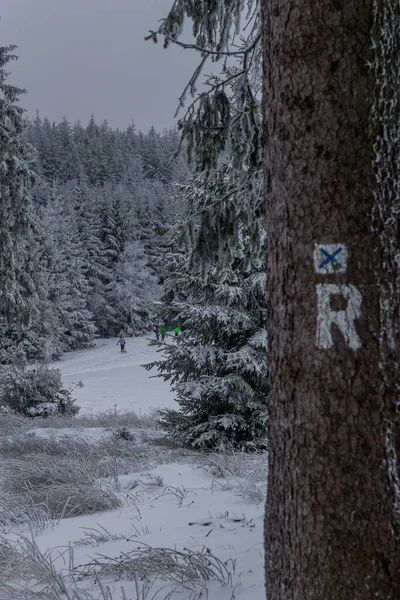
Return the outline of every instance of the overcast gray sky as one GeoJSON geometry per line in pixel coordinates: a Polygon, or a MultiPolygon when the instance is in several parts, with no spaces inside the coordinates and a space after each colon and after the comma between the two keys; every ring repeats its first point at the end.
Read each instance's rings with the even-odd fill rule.
{"type": "Polygon", "coordinates": [[[198,60],[191,52],[175,47],[164,50],[161,43],[145,42],[144,37],[150,29],[155,29],[158,19],[166,15],[173,0],[0,0],[0,45],[18,44],[19,61],[11,63],[9,82],[29,90],[20,102],[32,117],[39,110],[41,116],[58,121],[65,115],[70,122],[79,120],[86,124],[92,112],[98,121],[106,118],[113,127],[125,128],[133,119],[138,129],[145,131],[152,125],[159,129],[173,125],[177,99],[198,60]]]}

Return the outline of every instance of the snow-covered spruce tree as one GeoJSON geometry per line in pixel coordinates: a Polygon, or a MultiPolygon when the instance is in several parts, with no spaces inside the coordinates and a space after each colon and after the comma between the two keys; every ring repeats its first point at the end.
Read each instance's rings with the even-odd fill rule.
{"type": "Polygon", "coordinates": [[[100,335],[106,336],[111,334],[110,326],[114,321],[115,311],[108,300],[108,291],[112,285],[113,275],[113,266],[118,258],[120,250],[119,243],[109,225],[109,217],[113,218],[113,214],[109,215],[109,204],[107,200],[112,194],[112,190],[107,190],[103,188],[90,188],[85,180],[80,182],[70,182],[68,196],[74,207],[75,221],[82,249],[83,268],[89,292],[88,297],[88,307],[93,315],[95,324],[100,335]]]}
{"type": "Polygon", "coordinates": [[[38,314],[38,297],[29,262],[29,244],[34,245],[33,217],[30,193],[34,178],[30,165],[33,158],[33,149],[25,140],[24,136],[26,125],[23,109],[18,106],[19,95],[25,91],[5,83],[7,79],[6,65],[17,58],[13,52],[16,46],[0,47],[0,363],[10,363],[17,348],[23,353],[29,343],[27,334],[38,314]]]}
{"type": "Polygon", "coordinates": [[[266,318],[264,228],[260,207],[261,187],[254,175],[251,193],[246,176],[241,176],[228,165],[207,179],[200,177],[182,189],[188,201],[190,212],[197,209],[197,214],[180,229],[187,236],[190,252],[186,264],[180,266],[180,271],[167,280],[167,291],[178,291],[183,300],[176,299],[165,309],[164,318],[171,327],[179,324],[183,334],[165,347],[165,358],[146,367],[156,366],[165,380],[170,380],[180,409],[162,411],[162,422],[170,437],[179,443],[195,448],[220,450],[232,447],[248,450],[266,448],[266,400],[268,389],[265,322],[266,318]],[[232,219],[237,193],[251,195],[257,217],[251,224],[240,218],[232,219]],[[226,244],[218,248],[213,247],[218,228],[220,236],[224,221],[227,230],[223,233],[226,244]],[[210,219],[218,202],[220,214],[219,220],[210,219]]]}
{"type": "Polygon", "coordinates": [[[23,235],[27,233],[30,225],[30,200],[29,191],[32,185],[34,177],[29,167],[29,163],[32,157],[32,148],[24,139],[25,122],[23,109],[17,103],[20,95],[25,91],[7,84],[7,76],[6,65],[12,60],[18,58],[13,53],[15,46],[0,47],[0,311],[3,318],[10,322],[14,321],[19,325],[29,320],[29,311],[17,276],[16,255],[18,251],[18,246],[23,235]]]}
{"type": "Polygon", "coordinates": [[[42,332],[37,331],[39,338],[34,333],[34,324],[39,322],[41,295],[47,293],[34,268],[40,268],[40,263],[37,259],[37,238],[33,221],[30,191],[34,178],[30,165],[33,155],[31,146],[26,142],[24,112],[17,104],[20,94],[24,91],[6,83],[7,75],[5,68],[9,61],[16,58],[13,52],[16,46],[0,47],[0,336],[0,406],[26,414],[29,405],[29,414],[47,414],[54,411],[75,412],[70,395],[62,389],[60,373],[50,369],[44,364],[37,370],[27,369],[27,355],[33,346],[39,343],[42,332]]]}
{"type": "Polygon", "coordinates": [[[187,149],[201,170],[215,168],[222,153],[228,149],[235,166],[260,167],[262,158],[261,145],[261,108],[260,103],[262,56],[259,0],[195,0],[175,0],[167,16],[161,20],[161,25],[146,38],[157,42],[159,37],[163,38],[165,47],[174,44],[197,52],[200,56],[198,65],[180,97],[177,113],[186,105],[188,94],[192,97],[183,116],[178,122],[178,127],[187,143],[187,149]],[[181,39],[186,19],[191,21],[194,43],[187,43],[181,39]],[[206,68],[209,74],[205,77],[206,89],[199,92],[196,84],[206,68]]]}
{"type": "Polygon", "coordinates": [[[17,105],[20,94],[25,91],[6,84],[7,75],[5,68],[9,61],[18,58],[12,53],[15,47],[0,48],[0,233],[0,364],[13,363],[15,352],[24,354],[27,359],[39,358],[44,345],[46,336],[46,321],[44,317],[47,295],[44,266],[41,260],[39,224],[35,214],[31,199],[31,189],[35,178],[31,169],[35,156],[32,148],[25,140],[27,123],[24,117],[24,110],[17,105]]]}
{"type": "Polygon", "coordinates": [[[96,331],[93,316],[88,307],[88,301],[90,293],[88,282],[85,276],[85,264],[83,248],[74,216],[73,208],[61,197],[55,197],[48,208],[45,221],[47,228],[48,242],[50,246],[49,257],[50,280],[49,285],[49,298],[53,304],[57,319],[57,328],[56,335],[64,351],[88,348],[92,347],[96,331]]]}
{"type": "MultiPolygon", "coordinates": [[[[85,177],[80,180],[72,180],[57,188],[61,203],[57,210],[67,211],[69,228],[73,228],[75,241],[79,243],[80,249],[81,271],[86,282],[87,293],[85,293],[87,304],[87,309],[91,312],[95,325],[100,336],[113,335],[115,312],[108,299],[109,292],[113,283],[113,270],[121,251],[121,242],[118,236],[118,229],[115,222],[115,212],[112,199],[119,196],[115,187],[108,185],[101,187],[91,187],[85,177]]],[[[53,212],[53,221],[57,216],[57,212],[53,212]]]]}
{"type": "Polygon", "coordinates": [[[162,289],[151,269],[143,245],[138,241],[134,241],[127,245],[120,260],[115,269],[115,279],[113,283],[113,288],[109,295],[109,299],[115,310],[115,334],[122,332],[126,335],[139,335],[152,330],[156,315],[154,303],[160,300],[162,293],[162,289]]]}
{"type": "Polygon", "coordinates": [[[60,356],[61,348],[58,336],[59,332],[57,310],[50,297],[51,287],[51,275],[48,265],[48,250],[49,240],[46,233],[41,229],[41,223],[36,222],[34,227],[19,244],[18,252],[15,256],[15,263],[18,280],[23,287],[23,295],[26,309],[29,313],[29,321],[22,325],[18,325],[15,321],[9,323],[4,317],[0,317],[0,364],[12,364],[16,353],[23,353],[28,361],[38,360],[46,362],[60,356]]]}
{"type": "Polygon", "coordinates": [[[182,218],[183,208],[181,198],[182,194],[177,194],[175,190],[179,189],[179,184],[165,186],[160,181],[146,180],[142,188],[140,196],[137,200],[137,213],[139,226],[137,235],[143,245],[153,273],[157,278],[159,284],[163,285],[168,273],[172,270],[178,256],[173,256],[173,249],[176,245],[175,236],[169,234],[171,226],[180,222],[182,218]]]}

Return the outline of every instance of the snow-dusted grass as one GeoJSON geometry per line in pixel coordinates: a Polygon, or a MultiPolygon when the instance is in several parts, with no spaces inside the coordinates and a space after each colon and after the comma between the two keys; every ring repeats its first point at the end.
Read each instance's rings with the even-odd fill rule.
{"type": "Polygon", "coordinates": [[[92,458],[70,453],[64,456],[60,455],[53,457],[46,455],[36,455],[29,460],[10,459],[3,461],[2,467],[3,477],[3,484],[8,494],[12,495],[17,503],[28,504],[37,507],[45,507],[47,514],[53,519],[57,519],[112,510],[121,506],[121,502],[111,481],[100,482],[99,477],[100,473],[96,471],[100,465],[94,464],[92,458]]]}
{"type": "Polygon", "coordinates": [[[232,490],[238,492],[245,498],[247,498],[257,503],[263,503],[266,495],[267,469],[267,453],[261,453],[249,454],[242,452],[233,452],[226,453],[214,453],[200,454],[196,459],[196,463],[213,476],[215,487],[225,491],[232,490]]]}
{"type": "Polygon", "coordinates": [[[39,598],[51,600],[101,600],[129,600],[125,586],[121,586],[120,595],[113,592],[110,586],[104,583],[105,578],[119,579],[126,578],[134,582],[134,588],[130,584],[129,597],[136,600],[145,600],[150,597],[154,598],[165,588],[167,598],[173,598],[175,590],[181,597],[183,590],[190,594],[185,597],[194,599],[202,596],[208,582],[215,582],[223,586],[232,586],[232,578],[235,568],[234,560],[226,563],[215,556],[205,547],[201,550],[179,550],[168,548],[153,548],[145,544],[117,558],[100,556],[83,567],[74,569],[72,545],[69,549],[69,557],[68,574],[64,575],[55,568],[50,555],[42,552],[34,541],[23,537],[17,546],[0,539],[0,562],[2,590],[0,594],[0,600],[22,599],[31,600],[39,598]],[[90,574],[97,584],[100,594],[93,595],[87,588],[77,582],[90,574]]]}
{"type": "MultiPolygon", "coordinates": [[[[49,522],[34,540],[26,527],[24,537],[12,534],[9,541],[0,541],[0,600],[26,599],[74,600],[157,600],[201,600],[230,600],[234,598],[258,600],[263,599],[262,546],[262,508],[240,497],[240,486],[225,491],[215,481],[224,481],[215,470],[215,460],[206,474],[207,457],[195,460],[186,457],[192,464],[167,463],[151,470],[119,476],[121,507],[117,510],[49,522]],[[131,490],[129,495],[124,499],[125,490],[131,490]]],[[[231,457],[223,465],[238,482],[244,460],[231,457]]],[[[256,470],[262,457],[246,458],[247,469],[256,470]]]]}
{"type": "MultiPolygon", "coordinates": [[[[18,523],[14,520],[7,540],[0,540],[0,600],[39,599],[48,600],[152,600],[196,600],[202,598],[229,600],[236,598],[260,600],[263,596],[262,556],[262,507],[248,500],[247,481],[253,480],[260,483],[265,456],[240,454],[227,456],[185,454],[180,450],[154,446],[152,439],[141,449],[140,470],[128,469],[126,474],[101,472],[96,480],[92,472],[100,467],[93,457],[109,456],[107,452],[82,440],[36,437],[26,438],[26,444],[21,443],[19,452],[8,442],[6,451],[19,456],[19,470],[24,464],[26,472],[16,470],[10,480],[2,479],[14,511],[17,506],[21,512],[18,523]],[[106,481],[119,503],[119,509],[91,514],[89,496],[83,496],[82,485],[95,498],[106,481]],[[70,477],[76,477],[79,492],[69,500],[77,516],[67,515],[68,505],[60,515],[61,500],[53,507],[47,498],[41,507],[44,482],[49,486],[48,499],[54,484],[63,499],[71,492],[70,477]],[[78,465],[78,472],[85,464],[85,485],[80,474],[72,475],[70,467],[63,476],[57,458],[72,461],[75,453],[83,460],[78,465]],[[51,466],[43,470],[43,461],[36,460],[42,450],[42,459],[48,457],[51,466]],[[20,483],[33,475],[39,476],[26,488],[20,483]],[[67,454],[60,452],[65,441],[67,454]],[[165,463],[153,468],[148,468],[157,462],[165,463]],[[25,534],[22,540],[17,532],[25,534]]],[[[115,453],[115,438],[106,438],[104,445],[110,444],[115,453]]],[[[116,447],[129,446],[129,442],[120,439],[116,447]]]]}
{"type": "MultiPolygon", "coordinates": [[[[5,415],[0,420],[0,536],[0,595],[0,600],[253,600],[264,600],[262,545],[263,515],[267,461],[265,455],[193,453],[171,444],[157,428],[157,415],[148,410],[137,414],[123,406],[99,402],[97,407],[104,412],[85,411],[82,417],[68,418],[29,419],[5,415]]],[[[86,368],[98,358],[94,357],[80,352],[82,367],[86,368]]],[[[152,406],[164,406],[162,397],[152,396],[152,406]]],[[[117,375],[120,370],[110,368],[109,372],[117,375]]],[[[70,357],[69,365],[76,363],[76,358],[70,357]]],[[[144,356],[134,359],[146,363],[144,356]]]]}
{"type": "MultiPolygon", "coordinates": [[[[63,519],[38,535],[35,542],[26,537],[17,543],[0,544],[0,599],[81,600],[139,600],[157,598],[164,600],[193,600],[203,598],[229,600],[236,598],[259,600],[263,597],[262,559],[261,552],[262,512],[256,506],[237,499],[235,490],[224,492],[216,490],[211,479],[199,469],[182,465],[165,465],[150,473],[130,475],[135,484],[133,492],[136,503],[126,504],[116,511],[69,519],[63,519]],[[161,479],[170,483],[163,488],[159,485],[161,479]]],[[[121,477],[121,487],[128,485],[128,477],[121,477]]]]}
{"type": "MultiPolygon", "coordinates": [[[[70,434],[75,436],[77,432],[85,430],[86,435],[88,429],[93,430],[103,428],[110,430],[124,427],[149,430],[157,430],[159,417],[158,412],[154,409],[140,415],[133,411],[120,412],[116,407],[95,413],[84,414],[76,416],[54,415],[44,418],[33,418],[15,414],[9,411],[0,411],[0,442],[7,436],[14,436],[20,434],[26,435],[33,434],[37,431],[42,435],[46,435],[43,430],[63,430],[66,435],[70,434]]],[[[48,435],[52,435],[51,431],[48,435]]]]}
{"type": "Polygon", "coordinates": [[[17,530],[29,524],[29,527],[33,533],[37,533],[43,530],[48,524],[50,520],[50,516],[45,507],[34,506],[28,498],[17,500],[13,495],[8,493],[3,490],[0,494],[0,531],[4,534],[8,534],[10,531],[17,530]]]}
{"type": "MultiPolygon", "coordinates": [[[[138,429],[152,429],[157,427],[158,419],[158,413],[154,409],[146,413],[139,415],[133,411],[120,412],[116,407],[103,412],[84,414],[75,417],[71,416],[70,417],[59,415],[55,415],[45,419],[40,419],[40,428],[63,429],[72,428],[77,429],[82,428],[86,429],[93,428],[105,428],[132,427],[138,429]]],[[[39,423],[36,419],[30,423],[39,423]]]]}
{"type": "MultiPolygon", "coordinates": [[[[37,529],[45,526],[46,520],[53,521],[63,518],[112,510],[122,505],[120,477],[139,470],[167,462],[183,460],[186,453],[179,449],[163,448],[162,444],[153,447],[152,440],[158,436],[156,431],[143,429],[143,420],[131,413],[125,423],[137,425],[123,430],[129,433],[129,439],[120,436],[120,429],[112,427],[102,428],[98,424],[107,421],[107,415],[99,415],[91,421],[96,427],[80,429],[67,428],[70,419],[58,417],[57,422],[58,427],[27,429],[32,420],[28,418],[21,419],[17,434],[4,436],[0,441],[0,470],[2,497],[0,501],[0,521],[7,530],[26,521],[37,529]],[[12,512],[7,512],[10,505],[14,506],[12,512]]],[[[82,425],[89,424],[86,417],[82,425]]],[[[44,424],[48,420],[40,420],[40,424],[44,424]]],[[[114,421],[112,426],[120,422],[114,421]]]]}
{"type": "Polygon", "coordinates": [[[96,573],[101,577],[111,577],[115,579],[125,578],[150,582],[155,577],[191,588],[198,585],[214,579],[223,585],[230,582],[230,572],[225,563],[216,557],[204,547],[203,551],[193,551],[186,549],[180,551],[169,548],[154,548],[143,543],[131,551],[114,558],[100,556],[83,567],[82,572],[86,574],[96,573]]]}
{"type": "MultiPolygon", "coordinates": [[[[27,419],[21,416],[15,414],[9,411],[3,410],[0,407],[0,438],[4,437],[2,436],[12,435],[23,429],[24,423],[28,423],[27,419]]],[[[32,423],[32,421],[30,418],[29,422],[32,423]]]]}

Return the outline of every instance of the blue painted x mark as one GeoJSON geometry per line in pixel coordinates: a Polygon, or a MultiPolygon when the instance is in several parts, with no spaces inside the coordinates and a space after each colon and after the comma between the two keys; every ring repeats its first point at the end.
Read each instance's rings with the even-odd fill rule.
{"type": "Polygon", "coordinates": [[[324,249],[325,248],[320,248],[321,253],[326,257],[323,261],[319,266],[320,269],[325,267],[326,266],[330,263],[332,263],[337,266],[337,267],[342,268],[342,264],[336,258],[337,255],[343,250],[340,246],[337,250],[331,254],[324,249]]]}

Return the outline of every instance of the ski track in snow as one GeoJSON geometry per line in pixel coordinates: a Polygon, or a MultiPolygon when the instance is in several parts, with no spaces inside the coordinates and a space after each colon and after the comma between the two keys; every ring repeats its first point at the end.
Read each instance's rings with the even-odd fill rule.
{"type": "Polygon", "coordinates": [[[148,372],[141,365],[151,362],[160,358],[157,346],[151,347],[147,338],[127,338],[126,350],[128,354],[122,354],[114,339],[98,339],[94,349],[77,351],[65,354],[60,361],[54,363],[54,367],[61,369],[64,385],[72,391],[73,397],[77,400],[76,404],[81,407],[80,414],[91,414],[116,409],[121,412],[125,412],[133,410],[139,414],[149,413],[153,408],[171,408],[175,406],[174,397],[168,383],[164,382],[162,378],[154,377],[157,371],[148,372]],[[81,381],[83,388],[78,385],[81,381]]]}

